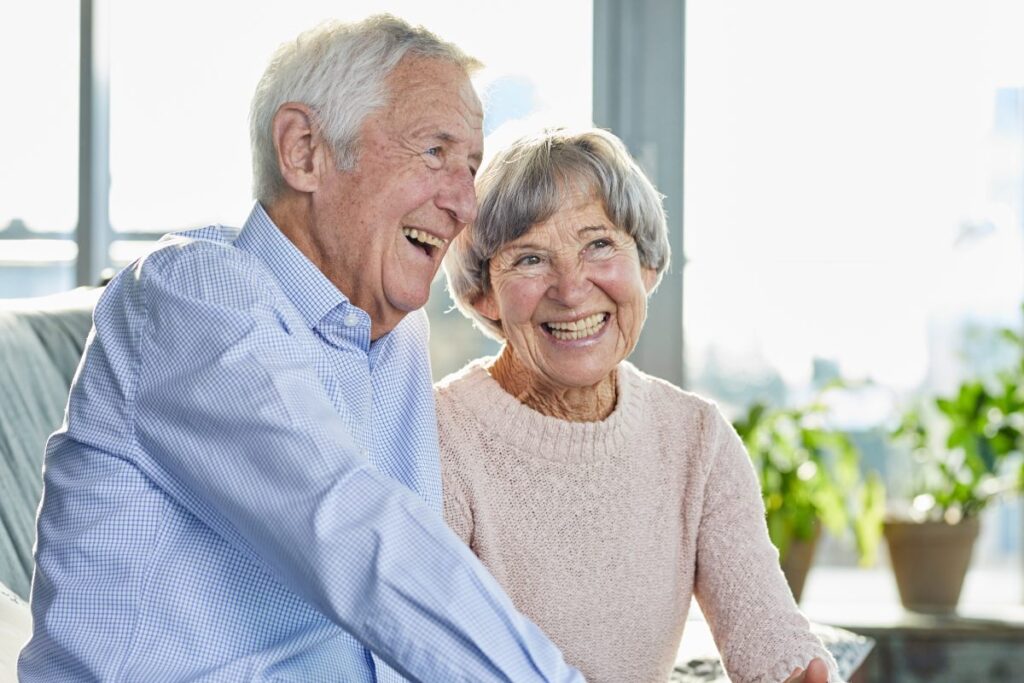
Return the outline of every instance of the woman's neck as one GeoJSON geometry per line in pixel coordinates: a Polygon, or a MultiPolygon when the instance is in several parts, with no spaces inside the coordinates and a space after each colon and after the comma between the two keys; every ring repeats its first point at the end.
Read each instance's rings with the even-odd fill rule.
{"type": "Polygon", "coordinates": [[[522,364],[510,346],[506,344],[498,358],[488,369],[489,373],[505,391],[530,408],[547,416],[573,422],[592,422],[604,420],[615,409],[617,394],[617,372],[615,368],[596,385],[583,387],[554,387],[540,380],[522,364]]]}

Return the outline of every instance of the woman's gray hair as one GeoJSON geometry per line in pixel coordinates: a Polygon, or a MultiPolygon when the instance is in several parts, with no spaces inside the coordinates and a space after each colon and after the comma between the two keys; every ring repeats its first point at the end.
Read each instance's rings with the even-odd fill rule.
{"type": "Polygon", "coordinates": [[[355,167],[360,129],[367,116],[387,103],[386,78],[406,55],[445,60],[461,66],[469,76],[483,65],[451,43],[442,40],[422,26],[413,26],[391,15],[380,14],[356,23],[326,22],[305,32],[277,49],[256,88],[250,111],[250,131],[253,165],[253,195],[266,205],[277,199],[284,186],[273,139],[272,124],[279,107],[286,102],[300,102],[310,107],[315,113],[320,132],[328,140],[339,169],[349,170],[355,167]]]}
{"type": "Polygon", "coordinates": [[[618,137],[605,130],[592,128],[578,131],[556,129],[521,138],[496,154],[479,175],[476,184],[479,209],[475,223],[464,230],[450,246],[444,265],[450,292],[458,309],[475,322],[484,334],[500,341],[505,338],[500,323],[483,316],[471,305],[490,292],[489,261],[505,245],[523,236],[536,224],[547,220],[566,204],[568,194],[577,191],[594,195],[602,204],[611,221],[630,235],[636,243],[641,266],[657,271],[658,283],[670,260],[670,249],[661,194],[654,187],[618,137]]]}

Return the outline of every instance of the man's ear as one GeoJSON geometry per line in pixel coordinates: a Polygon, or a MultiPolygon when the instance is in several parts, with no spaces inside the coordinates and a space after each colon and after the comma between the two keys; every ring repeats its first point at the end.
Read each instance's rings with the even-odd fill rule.
{"type": "Polygon", "coordinates": [[[318,164],[323,164],[322,141],[316,133],[313,111],[308,106],[295,102],[286,102],[280,106],[274,117],[272,125],[273,140],[277,156],[279,170],[286,184],[296,191],[303,192],[313,192],[318,188],[319,182],[318,164]]]}
{"type": "Polygon", "coordinates": [[[501,316],[493,295],[493,291],[485,295],[479,296],[472,304],[473,308],[482,316],[490,320],[499,321],[501,316]]]}

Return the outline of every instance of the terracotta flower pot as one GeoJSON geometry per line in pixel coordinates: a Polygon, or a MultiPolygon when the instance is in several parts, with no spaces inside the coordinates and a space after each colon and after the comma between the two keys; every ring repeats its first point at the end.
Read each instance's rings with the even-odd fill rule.
{"type": "Polygon", "coordinates": [[[813,561],[816,548],[820,535],[820,525],[816,525],[813,537],[807,540],[795,539],[790,542],[786,555],[781,562],[782,570],[796,602],[800,602],[805,581],[813,561]]]}
{"type": "Polygon", "coordinates": [[[977,517],[970,517],[954,525],[939,521],[920,522],[902,521],[886,521],[883,528],[901,601],[904,607],[910,610],[933,613],[949,613],[955,611],[969,564],[974,543],[979,533],[979,521],[977,517]]]}

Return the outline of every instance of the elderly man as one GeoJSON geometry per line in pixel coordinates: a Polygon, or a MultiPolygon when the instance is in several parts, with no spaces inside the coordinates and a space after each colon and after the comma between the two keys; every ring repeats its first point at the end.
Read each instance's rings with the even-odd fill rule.
{"type": "Polygon", "coordinates": [[[399,680],[581,680],[556,649],[512,604],[441,519],[439,461],[422,308],[447,245],[477,212],[472,180],[482,152],[481,107],[467,77],[478,63],[425,30],[384,15],[354,25],[330,24],[308,32],[278,50],[257,89],[251,113],[256,205],[241,231],[215,226],[176,235],[113,280],[96,308],[95,328],[70,396],[66,421],[48,443],[32,599],[34,634],[19,660],[23,680],[399,680]]]}

